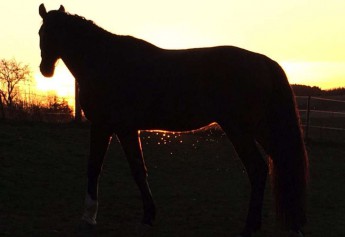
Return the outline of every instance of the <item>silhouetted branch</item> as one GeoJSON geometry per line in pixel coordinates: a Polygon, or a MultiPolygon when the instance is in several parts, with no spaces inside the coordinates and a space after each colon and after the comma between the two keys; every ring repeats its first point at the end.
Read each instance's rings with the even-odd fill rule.
{"type": "Polygon", "coordinates": [[[20,83],[25,81],[30,80],[30,73],[29,66],[27,65],[21,65],[21,63],[19,63],[14,59],[8,60],[4,59],[0,59],[0,78],[1,86],[2,90],[0,90],[0,93],[3,100],[6,104],[6,105],[10,107],[13,105],[13,101],[16,97],[19,93],[15,90],[20,83]]]}

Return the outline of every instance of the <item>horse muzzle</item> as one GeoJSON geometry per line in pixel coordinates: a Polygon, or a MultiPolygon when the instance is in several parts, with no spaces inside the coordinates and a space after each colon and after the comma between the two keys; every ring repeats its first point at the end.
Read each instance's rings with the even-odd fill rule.
{"type": "Polygon", "coordinates": [[[54,74],[55,69],[55,65],[53,64],[46,64],[42,62],[41,61],[40,67],[40,71],[44,77],[52,77],[54,74]]]}

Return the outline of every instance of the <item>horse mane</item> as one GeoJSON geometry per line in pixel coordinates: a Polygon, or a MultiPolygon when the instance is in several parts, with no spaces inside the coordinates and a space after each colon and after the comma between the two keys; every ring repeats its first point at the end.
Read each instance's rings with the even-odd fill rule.
{"type": "Polygon", "coordinates": [[[91,20],[89,20],[82,16],[76,15],[78,14],[62,13],[66,15],[68,20],[71,25],[75,25],[78,29],[79,26],[81,29],[85,29],[91,32],[96,33],[108,34],[115,35],[99,26],[91,20]]]}
{"type": "Polygon", "coordinates": [[[118,35],[110,32],[106,30],[99,26],[91,20],[89,20],[82,16],[75,14],[71,14],[67,12],[51,11],[52,19],[54,15],[55,17],[60,20],[62,25],[72,28],[77,32],[81,32],[83,37],[87,36],[88,40],[98,40],[105,37],[111,41],[115,40],[123,45],[128,46],[135,45],[136,49],[139,45],[142,48],[154,49],[158,49],[158,47],[144,40],[136,38],[131,36],[125,35],[118,35]]]}

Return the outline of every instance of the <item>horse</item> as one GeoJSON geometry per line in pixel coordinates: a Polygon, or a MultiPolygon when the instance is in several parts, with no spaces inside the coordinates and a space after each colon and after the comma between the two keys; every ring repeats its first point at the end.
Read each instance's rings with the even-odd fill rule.
{"type": "Polygon", "coordinates": [[[263,199],[267,176],[270,174],[275,200],[277,219],[286,230],[290,230],[295,236],[303,236],[301,230],[306,222],[306,193],[308,177],[308,159],[303,138],[303,134],[294,96],[285,73],[278,63],[264,55],[233,46],[223,46],[177,50],[163,49],[143,40],[128,36],[112,34],[83,17],[66,12],[64,6],[48,12],[42,3],[39,7],[39,13],[43,20],[39,31],[41,56],[40,71],[46,77],[53,76],[56,61],[61,59],[75,78],[79,86],[80,103],[86,117],[91,122],[90,131],[90,155],[88,160],[86,205],[82,220],[85,224],[95,226],[98,207],[98,182],[106,150],[112,137],[117,136],[125,153],[134,179],[140,191],[143,204],[143,225],[152,226],[156,215],[156,209],[147,179],[147,171],[141,147],[139,132],[145,130],[190,131],[216,122],[222,129],[231,141],[246,170],[251,186],[251,191],[247,219],[239,236],[249,237],[261,227],[263,199]],[[267,162],[260,151],[261,147],[268,156],[267,162]]]}

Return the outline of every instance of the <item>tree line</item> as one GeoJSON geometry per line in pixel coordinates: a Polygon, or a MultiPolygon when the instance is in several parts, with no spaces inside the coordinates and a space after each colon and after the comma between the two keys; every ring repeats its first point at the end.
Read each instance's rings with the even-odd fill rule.
{"type": "Polygon", "coordinates": [[[341,96],[345,95],[345,87],[333,88],[334,89],[323,90],[319,87],[315,86],[311,86],[296,84],[291,85],[291,86],[296,96],[341,96]]]}
{"type": "Polygon", "coordinates": [[[52,121],[59,121],[72,120],[73,116],[73,112],[66,100],[58,98],[56,95],[48,96],[44,104],[39,101],[34,102],[30,101],[28,102],[23,99],[20,88],[27,87],[32,81],[31,71],[30,70],[29,65],[24,65],[18,62],[14,59],[9,60],[1,59],[0,62],[0,119],[14,119],[29,120],[52,121]]]}

